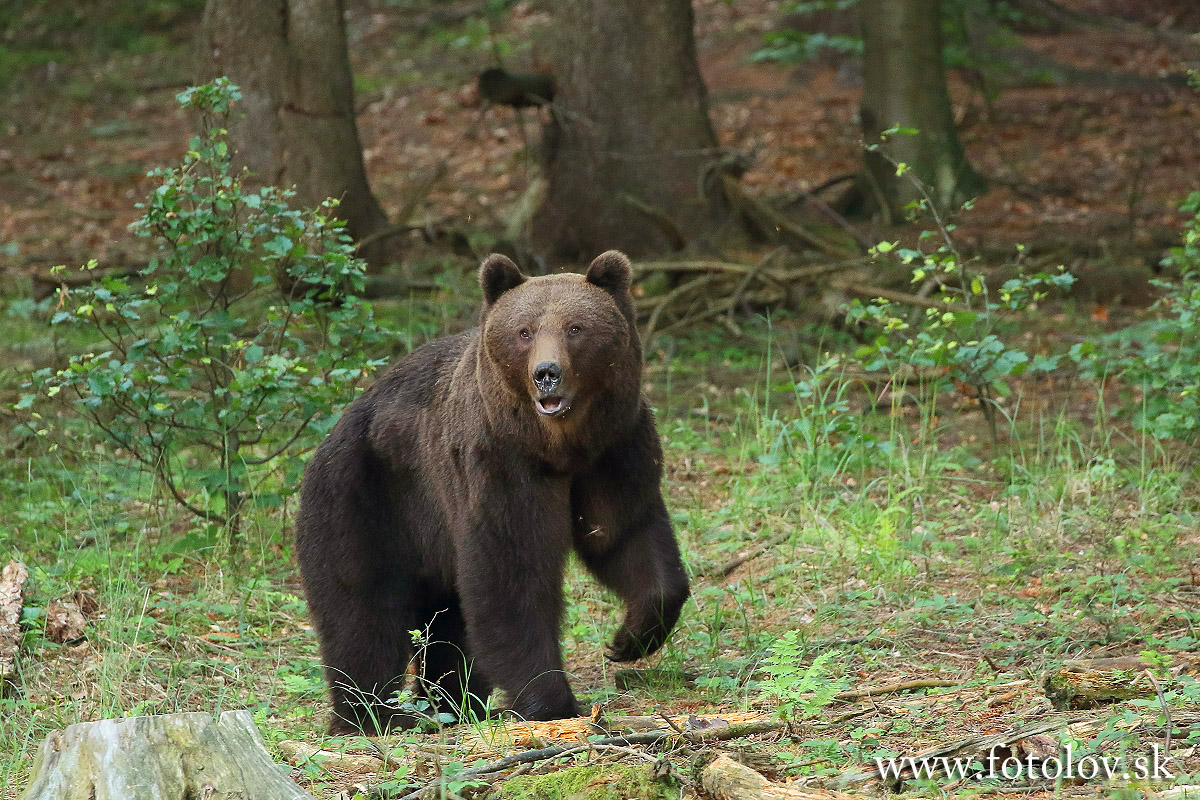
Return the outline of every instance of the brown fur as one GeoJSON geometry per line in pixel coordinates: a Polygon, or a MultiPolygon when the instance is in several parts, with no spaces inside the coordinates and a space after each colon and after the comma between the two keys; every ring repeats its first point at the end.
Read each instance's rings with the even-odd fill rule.
{"type": "Polygon", "coordinates": [[[641,354],[629,293],[630,266],[615,250],[596,258],[586,274],[527,278],[504,256],[490,256],[479,270],[484,294],[480,328],[440,339],[411,353],[354,402],[308,466],[297,525],[297,551],[334,703],[334,731],[382,729],[413,722],[385,702],[401,685],[411,656],[410,629],[428,629],[432,643],[423,654],[424,694],[452,715],[479,704],[496,685],[506,690],[515,712],[528,719],[552,719],[579,713],[561,663],[562,574],[570,551],[628,607],[626,619],[609,648],[610,658],[631,660],[657,650],[670,634],[689,589],[661,493],[661,449],[649,408],[640,394],[641,354]],[[539,366],[554,364],[560,377],[549,400],[538,384],[539,366]],[[564,410],[550,417],[534,403],[562,398],[564,410]]]}

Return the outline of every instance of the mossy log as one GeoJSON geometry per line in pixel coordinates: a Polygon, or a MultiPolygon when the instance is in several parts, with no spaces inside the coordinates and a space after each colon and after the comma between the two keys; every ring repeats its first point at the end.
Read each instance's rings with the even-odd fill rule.
{"type": "Polygon", "coordinates": [[[1045,675],[1044,686],[1047,696],[1056,709],[1067,710],[1093,708],[1100,705],[1142,697],[1153,697],[1156,692],[1154,682],[1147,673],[1156,666],[1135,656],[1124,656],[1065,662],[1062,667],[1045,675]]]}
{"type": "Polygon", "coordinates": [[[33,767],[33,779],[22,800],[243,800],[312,800],[269,755],[248,711],[226,711],[215,717],[206,713],[185,713],[79,723],[46,736],[33,767]]]}

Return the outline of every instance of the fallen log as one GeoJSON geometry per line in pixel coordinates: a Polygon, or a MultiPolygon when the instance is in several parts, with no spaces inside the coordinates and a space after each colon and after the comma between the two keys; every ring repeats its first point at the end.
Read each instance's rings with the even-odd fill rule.
{"type": "Polygon", "coordinates": [[[1044,678],[1044,688],[1047,696],[1056,709],[1063,710],[1092,708],[1108,703],[1155,695],[1156,690],[1148,672],[1159,666],[1135,656],[1121,656],[1065,662],[1059,669],[1048,672],[1044,678]]]}
{"type": "Polygon", "coordinates": [[[33,766],[33,778],[22,800],[60,800],[64,798],[87,798],[91,800],[138,800],[145,797],[160,800],[234,800],[239,797],[260,800],[314,800],[283,773],[268,753],[248,711],[226,711],[215,717],[206,713],[185,713],[79,723],[46,736],[33,766]]]}
{"type": "Polygon", "coordinates": [[[13,559],[0,572],[0,696],[4,695],[4,689],[15,676],[17,653],[21,638],[20,622],[23,604],[23,587],[28,575],[27,567],[13,559]]]}
{"type": "Polygon", "coordinates": [[[701,774],[701,785],[706,793],[717,800],[837,800],[848,799],[856,796],[843,793],[804,787],[774,784],[752,769],[725,755],[721,755],[705,767],[701,774]]]}

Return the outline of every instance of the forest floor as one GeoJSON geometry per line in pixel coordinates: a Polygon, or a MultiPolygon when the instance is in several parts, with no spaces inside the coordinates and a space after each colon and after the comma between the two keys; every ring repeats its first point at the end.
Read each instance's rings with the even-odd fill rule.
{"type": "MultiPolygon", "coordinates": [[[[1200,645],[1200,493],[1190,452],[1152,439],[1115,415],[1120,388],[1058,374],[1014,381],[1000,437],[990,438],[977,404],[965,396],[901,397],[877,410],[884,388],[819,372],[819,352],[856,347],[854,334],[800,313],[743,319],[739,336],[719,326],[650,342],[646,378],[666,447],[668,499],[692,575],[694,599],[644,685],[618,684],[601,651],[620,614],[616,603],[572,566],[564,647],[575,690],[607,715],[707,714],[732,721],[794,705],[789,728],[719,744],[774,781],[868,792],[880,786],[838,780],[887,757],[1057,719],[1041,681],[1069,659],[1138,655],[1158,668],[1156,685],[1125,669],[1117,678],[1139,686],[1131,700],[1069,713],[1070,728],[1050,728],[1054,743],[1128,760],[1168,748],[1173,780],[1045,780],[1033,775],[906,781],[914,794],[1133,795],[1151,786],[1200,784],[1200,688],[1192,678],[1200,645]],[[835,700],[820,689],[850,690],[909,679],[937,679],[945,686],[835,700]],[[763,658],[773,652],[800,671],[764,673],[763,658]]],[[[0,565],[18,556],[31,568],[19,688],[0,700],[0,798],[19,797],[41,738],[72,722],[143,713],[247,707],[280,761],[290,751],[296,779],[319,798],[362,789],[388,798],[533,741],[499,741],[487,726],[382,741],[387,759],[349,763],[298,758],[281,741],[380,754],[362,741],[327,739],[323,678],[289,548],[292,507],[254,512],[242,551],[218,557],[222,545],[94,442],[94,462],[32,447],[5,431],[0,482],[0,565]],[[75,602],[88,618],[85,638],[52,641],[45,622],[52,602],[75,602]]],[[[966,152],[993,188],[955,221],[958,244],[1002,271],[1021,244],[1047,263],[1063,263],[1081,279],[1072,297],[1049,307],[1026,337],[1031,349],[1097,336],[1118,319],[1135,318],[1156,295],[1148,280],[1189,217],[1177,209],[1200,177],[1200,98],[1168,78],[1200,65],[1200,47],[1181,31],[1200,29],[1187,4],[1154,0],[1126,14],[1127,21],[1020,37],[1026,49],[1092,74],[1141,77],[1138,90],[1073,85],[1006,89],[988,98],[955,71],[951,87],[966,152]]],[[[12,403],[23,376],[57,356],[34,279],[56,264],[138,265],[147,246],[126,230],[153,183],[146,170],[178,161],[192,126],[173,98],[187,83],[192,23],[178,21],[109,47],[63,36],[24,49],[11,35],[0,50],[10,85],[0,102],[1,400],[12,403]]],[[[350,3],[349,26],[367,171],[387,213],[472,230],[481,249],[500,235],[534,176],[527,143],[536,139],[537,113],[479,107],[472,80],[501,53],[512,70],[544,66],[536,45],[550,19],[538,4],[516,3],[491,27],[476,3],[350,3]],[[446,173],[413,203],[410,189],[444,167],[446,173]]],[[[776,3],[697,0],[698,49],[720,142],[757,157],[744,183],[764,198],[792,195],[857,169],[859,76],[854,59],[824,55],[798,66],[752,60],[780,19],[776,3]]],[[[438,276],[445,290],[378,304],[380,315],[415,343],[472,324],[476,258],[415,237],[409,242],[417,275],[438,276]]],[[[698,793],[695,744],[680,736],[662,752],[685,793],[698,793]]],[[[1071,0],[1063,6],[1117,20],[1126,2],[1071,0]]],[[[1044,752],[1045,740],[1014,734],[995,753],[1044,752]]],[[[908,235],[861,222],[868,239],[908,235]]],[[[569,763],[549,760],[532,767],[535,775],[569,763]]],[[[958,753],[987,756],[977,741],[958,753]]],[[[596,752],[602,762],[630,755],[596,752]]]]}

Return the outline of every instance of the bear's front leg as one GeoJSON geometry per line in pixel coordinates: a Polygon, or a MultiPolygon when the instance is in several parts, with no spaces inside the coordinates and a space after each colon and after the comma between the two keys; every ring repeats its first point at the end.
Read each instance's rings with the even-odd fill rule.
{"type": "Polygon", "coordinates": [[[522,481],[524,491],[515,492],[511,484],[480,492],[481,501],[475,507],[469,526],[458,539],[458,583],[471,655],[486,678],[507,692],[513,712],[526,720],[549,720],[579,716],[579,708],[565,675],[560,648],[564,569],[571,542],[565,481],[532,481],[522,481]]]}
{"type": "Polygon", "coordinates": [[[626,604],[626,618],[606,651],[612,661],[632,661],[657,651],[665,643],[689,595],[688,578],[660,490],[662,452],[649,409],[643,407],[639,421],[629,438],[606,452],[588,473],[574,477],[571,495],[575,547],[588,570],[605,586],[616,593],[626,604]]]}

